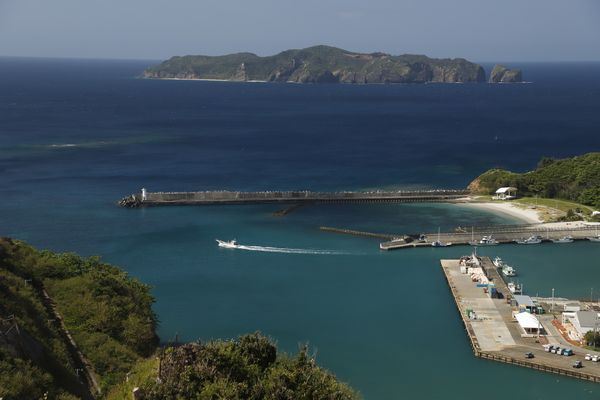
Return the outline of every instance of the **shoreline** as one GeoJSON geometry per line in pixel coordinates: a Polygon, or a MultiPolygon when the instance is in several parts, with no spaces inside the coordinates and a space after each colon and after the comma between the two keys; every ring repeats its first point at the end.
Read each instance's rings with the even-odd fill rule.
{"type": "Polygon", "coordinates": [[[526,223],[535,224],[544,222],[536,210],[523,208],[508,202],[468,202],[458,204],[458,205],[467,207],[476,208],[489,211],[498,214],[508,215],[526,223]]]}

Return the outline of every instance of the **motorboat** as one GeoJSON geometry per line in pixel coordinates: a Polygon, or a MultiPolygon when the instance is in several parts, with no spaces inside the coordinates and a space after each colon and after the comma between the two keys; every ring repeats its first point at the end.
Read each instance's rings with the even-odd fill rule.
{"type": "Polygon", "coordinates": [[[512,266],[505,264],[502,268],[502,274],[508,277],[516,276],[517,275],[516,271],[512,266]]]}
{"type": "Polygon", "coordinates": [[[572,236],[568,235],[566,236],[564,236],[558,239],[551,239],[553,243],[563,244],[566,243],[572,243],[574,240],[572,236]]]}
{"type": "Polygon", "coordinates": [[[498,243],[491,235],[487,236],[483,236],[480,240],[476,241],[470,241],[469,244],[475,246],[488,246],[497,245],[498,243]]]}
{"type": "Polygon", "coordinates": [[[498,256],[493,259],[493,264],[498,268],[502,268],[502,267],[504,264],[503,260],[498,256]]]}
{"type": "Polygon", "coordinates": [[[509,290],[512,294],[517,295],[522,294],[522,290],[521,285],[513,283],[512,281],[507,284],[509,290]]]}
{"type": "Polygon", "coordinates": [[[228,248],[232,249],[239,248],[240,246],[235,239],[234,239],[230,241],[225,241],[217,239],[216,238],[216,243],[217,241],[219,247],[228,248]]]}
{"type": "Polygon", "coordinates": [[[539,236],[533,235],[528,238],[524,239],[518,239],[514,241],[518,244],[530,245],[534,244],[538,244],[542,243],[542,238],[539,236]]]}
{"type": "Polygon", "coordinates": [[[592,237],[590,237],[586,238],[590,241],[595,242],[600,242],[600,234],[598,234],[592,237]]]}

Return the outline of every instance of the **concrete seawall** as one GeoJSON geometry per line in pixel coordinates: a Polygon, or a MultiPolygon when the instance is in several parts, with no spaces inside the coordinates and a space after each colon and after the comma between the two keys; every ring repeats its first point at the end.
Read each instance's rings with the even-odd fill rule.
{"type": "Polygon", "coordinates": [[[173,192],[146,192],[145,190],[140,193],[130,195],[120,200],[119,205],[126,207],[135,207],[173,205],[200,205],[223,204],[262,204],[277,203],[290,204],[323,203],[365,203],[388,202],[433,202],[456,201],[465,198],[470,193],[465,190],[398,191],[362,191],[324,192],[302,191],[261,191],[257,192],[225,191],[173,192]]]}

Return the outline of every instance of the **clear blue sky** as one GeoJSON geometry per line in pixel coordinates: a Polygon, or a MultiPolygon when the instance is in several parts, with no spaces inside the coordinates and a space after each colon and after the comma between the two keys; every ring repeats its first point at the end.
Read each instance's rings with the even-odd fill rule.
{"type": "Polygon", "coordinates": [[[0,0],[0,55],[20,56],[163,59],[173,55],[194,54],[215,55],[243,51],[266,55],[290,48],[299,48],[317,44],[328,44],[356,51],[382,51],[395,54],[408,53],[425,54],[436,57],[463,57],[476,61],[553,61],[600,60],[600,0],[305,0],[301,1],[277,0],[0,0]]]}

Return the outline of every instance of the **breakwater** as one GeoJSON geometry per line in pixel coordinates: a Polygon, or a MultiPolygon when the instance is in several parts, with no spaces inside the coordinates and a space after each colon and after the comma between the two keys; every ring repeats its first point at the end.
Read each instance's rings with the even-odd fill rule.
{"type": "Polygon", "coordinates": [[[412,191],[350,191],[328,192],[304,191],[262,191],[254,192],[232,191],[167,192],[149,192],[144,189],[139,193],[130,195],[118,201],[120,206],[133,208],[148,206],[181,205],[258,204],[280,203],[287,204],[328,203],[336,204],[345,203],[383,203],[438,202],[457,201],[463,199],[469,195],[468,190],[434,190],[412,191]]]}

